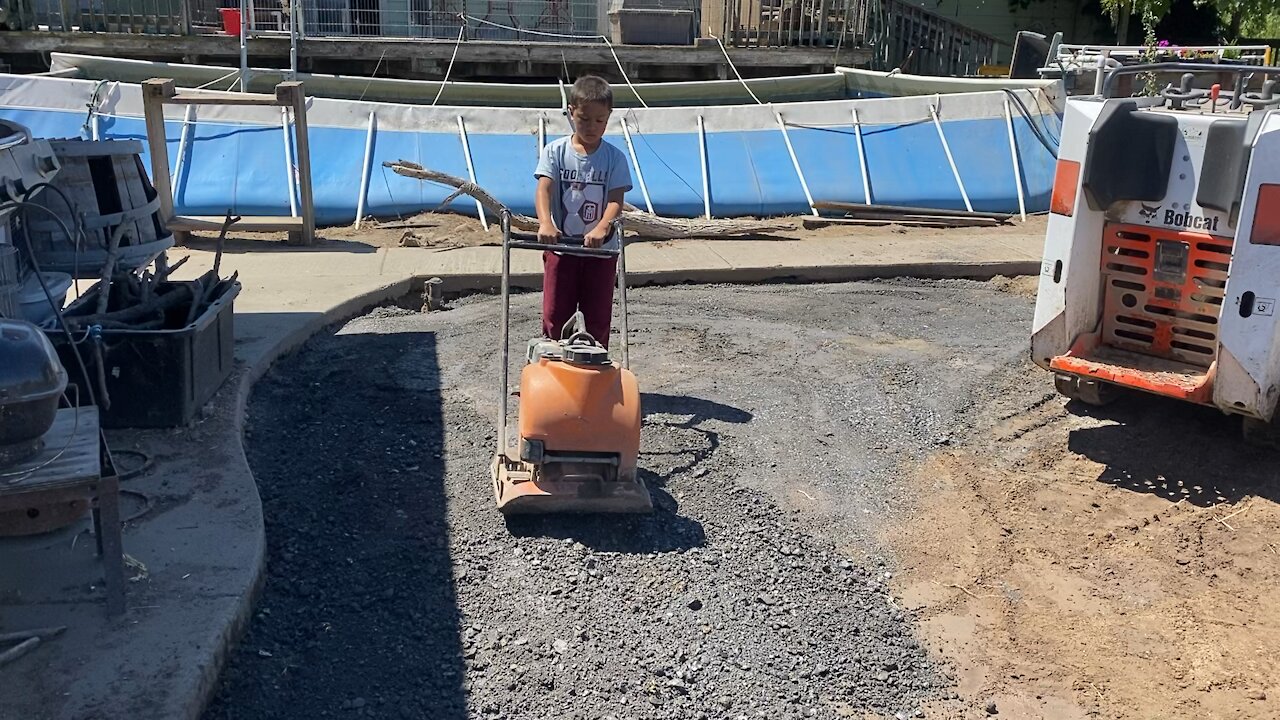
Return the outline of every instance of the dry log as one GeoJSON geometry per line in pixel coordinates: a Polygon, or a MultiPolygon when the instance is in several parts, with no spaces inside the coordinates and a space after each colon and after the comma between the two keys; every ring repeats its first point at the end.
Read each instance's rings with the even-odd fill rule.
{"type": "MultiPolygon", "coordinates": [[[[702,219],[665,218],[641,211],[630,204],[625,204],[622,216],[624,229],[640,238],[657,240],[687,238],[714,239],[752,237],[765,237],[771,234],[796,229],[793,222],[785,220],[721,219],[706,220],[702,219]]],[[[484,188],[461,178],[426,168],[411,162],[402,160],[395,162],[386,162],[382,164],[400,175],[447,185],[457,189],[441,204],[442,208],[459,196],[465,194],[478,200],[485,209],[496,215],[507,208],[484,188]]],[[[539,225],[536,218],[512,212],[512,228],[535,232],[539,225]]]]}
{"type": "Polygon", "coordinates": [[[70,327],[80,329],[96,324],[109,323],[127,323],[144,318],[156,313],[162,314],[166,310],[184,301],[193,299],[193,292],[189,285],[183,284],[175,287],[165,294],[156,296],[152,300],[120,310],[83,316],[66,317],[66,321],[70,327]]]}

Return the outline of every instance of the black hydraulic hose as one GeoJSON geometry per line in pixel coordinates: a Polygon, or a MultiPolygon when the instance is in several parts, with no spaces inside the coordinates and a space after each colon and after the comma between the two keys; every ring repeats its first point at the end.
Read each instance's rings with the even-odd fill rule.
{"type": "MultiPolygon", "coordinates": [[[[36,259],[33,245],[24,226],[22,236],[28,251],[27,259],[31,266],[50,306],[54,309],[59,325],[69,344],[86,384],[85,390],[89,396],[91,404],[98,406],[96,393],[88,384],[91,377],[74,337],[66,323],[60,303],[56,302],[43,277],[36,259]]],[[[11,200],[0,204],[0,212],[15,208],[21,208],[25,211],[34,208],[46,213],[54,219],[70,241],[74,243],[75,239],[60,216],[45,206],[26,201],[11,200]]]]}
{"type": "Polygon", "coordinates": [[[1013,90],[1006,88],[1002,88],[1005,93],[1012,99],[1019,112],[1027,122],[1032,132],[1050,154],[1057,158],[1060,142],[1054,141],[1051,145],[1050,138],[1046,137],[1047,128],[1043,130],[1035,121],[1031,113],[1022,100],[1013,90]]]}

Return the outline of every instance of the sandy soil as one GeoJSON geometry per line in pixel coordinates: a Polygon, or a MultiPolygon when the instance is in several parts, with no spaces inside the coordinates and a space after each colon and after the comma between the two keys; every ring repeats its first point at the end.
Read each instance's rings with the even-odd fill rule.
{"type": "MultiPolygon", "coordinates": [[[[355,250],[407,245],[436,250],[483,245],[497,245],[502,241],[497,226],[492,224],[487,232],[475,218],[450,213],[424,213],[411,218],[365,222],[358,230],[350,226],[317,229],[316,250],[337,249],[355,250]]],[[[1046,216],[1031,216],[1026,223],[1015,221],[993,228],[924,228],[895,225],[875,226],[832,225],[814,229],[804,229],[800,217],[784,219],[792,228],[769,237],[783,240],[813,237],[890,238],[909,232],[915,237],[981,237],[1022,236],[1028,234],[1044,234],[1046,216]]],[[[285,242],[285,233],[252,233],[236,232],[232,229],[224,246],[227,252],[260,251],[285,242]]],[[[197,233],[192,236],[189,246],[204,249],[214,249],[217,233],[197,233]]]]}
{"type": "MultiPolygon", "coordinates": [[[[1280,664],[1274,650],[1280,642],[1280,485],[1276,480],[1277,455],[1243,445],[1238,421],[1184,404],[1134,396],[1101,410],[1070,405],[1053,393],[1050,379],[1028,364],[993,380],[989,403],[980,404],[970,439],[926,461],[915,475],[922,492],[931,494],[915,519],[886,533],[907,567],[899,578],[906,601],[920,612],[930,645],[957,667],[961,695],[994,702],[1000,718],[1280,718],[1280,664]]],[[[983,717],[988,709],[979,703],[963,717],[983,717]]],[[[1014,291],[1027,292],[1026,283],[1010,283],[1014,291]]]]}

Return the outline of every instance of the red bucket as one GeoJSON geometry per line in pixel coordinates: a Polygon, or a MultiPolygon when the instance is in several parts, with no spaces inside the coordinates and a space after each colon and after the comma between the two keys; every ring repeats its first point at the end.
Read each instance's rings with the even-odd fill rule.
{"type": "Polygon", "coordinates": [[[219,8],[223,24],[224,32],[232,36],[239,36],[241,27],[241,14],[239,8],[219,8]]]}

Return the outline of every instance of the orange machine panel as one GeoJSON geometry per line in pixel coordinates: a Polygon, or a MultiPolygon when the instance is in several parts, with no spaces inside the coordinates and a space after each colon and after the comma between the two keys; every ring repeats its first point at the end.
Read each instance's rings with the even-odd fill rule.
{"type": "Polygon", "coordinates": [[[1104,309],[1101,343],[1108,346],[1207,368],[1215,361],[1218,345],[1218,328],[1233,240],[1202,233],[1178,231],[1142,226],[1108,223],[1104,230],[1101,272],[1104,283],[1104,309]]]}
{"type": "Polygon", "coordinates": [[[543,441],[548,452],[620,452],[620,474],[634,469],[639,451],[641,416],[638,385],[634,374],[615,365],[583,366],[543,358],[525,366],[521,376],[519,433],[522,438],[543,441]]]}

